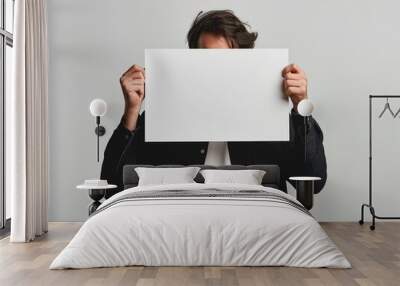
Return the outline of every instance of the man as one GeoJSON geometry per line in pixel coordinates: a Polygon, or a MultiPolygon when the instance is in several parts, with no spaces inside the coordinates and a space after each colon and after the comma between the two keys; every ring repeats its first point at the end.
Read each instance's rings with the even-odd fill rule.
{"type": "MultiPolygon", "coordinates": [[[[221,162],[213,162],[210,153],[217,146],[204,142],[144,142],[145,112],[139,114],[144,97],[145,69],[137,65],[133,65],[120,78],[121,86],[125,101],[125,110],[120,123],[114,132],[106,148],[102,167],[101,178],[122,187],[122,167],[127,164],[150,164],[154,165],[167,164],[221,164],[221,162]]],[[[290,142],[231,142],[227,144],[231,163],[247,165],[254,164],[276,164],[280,166],[283,180],[287,180],[289,176],[307,175],[318,176],[323,179],[315,184],[315,193],[321,192],[326,180],[326,161],[324,152],[322,131],[316,121],[312,117],[307,123],[307,143],[305,147],[305,129],[304,118],[297,113],[297,106],[299,102],[307,97],[307,79],[305,73],[299,66],[292,64],[284,68],[282,72],[284,94],[290,98],[294,106],[290,116],[290,142]],[[303,156],[306,147],[307,157],[303,156]]],[[[249,32],[245,24],[241,21],[229,10],[200,12],[194,21],[188,33],[187,37],[189,48],[253,48],[258,33],[249,32]]]]}

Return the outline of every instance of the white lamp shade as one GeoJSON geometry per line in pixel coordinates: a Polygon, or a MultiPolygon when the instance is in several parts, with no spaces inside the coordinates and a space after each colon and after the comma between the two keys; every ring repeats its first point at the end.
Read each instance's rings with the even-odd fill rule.
{"type": "Polygon", "coordinates": [[[107,110],[107,105],[105,101],[101,99],[95,99],[91,101],[90,106],[90,113],[94,116],[104,116],[107,110]]]}
{"type": "Polygon", "coordinates": [[[298,104],[297,109],[298,113],[303,116],[310,116],[312,113],[314,109],[314,107],[310,100],[308,99],[304,99],[298,104]]]}

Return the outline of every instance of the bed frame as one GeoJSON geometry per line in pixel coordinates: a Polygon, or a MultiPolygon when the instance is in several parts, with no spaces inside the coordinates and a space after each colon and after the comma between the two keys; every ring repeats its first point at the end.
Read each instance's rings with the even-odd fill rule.
{"type": "MultiPolygon", "coordinates": [[[[254,169],[267,171],[262,180],[262,184],[263,186],[275,188],[286,192],[286,183],[281,179],[280,168],[278,165],[250,165],[246,166],[242,165],[234,165],[218,166],[218,167],[206,165],[188,165],[199,167],[202,169],[232,170],[254,169]]],[[[156,166],[152,165],[125,165],[123,169],[123,181],[124,189],[134,187],[138,185],[139,178],[135,170],[136,167],[182,167],[185,165],[160,165],[156,166]]],[[[204,179],[200,173],[196,176],[195,181],[199,183],[203,183],[204,179]]]]}

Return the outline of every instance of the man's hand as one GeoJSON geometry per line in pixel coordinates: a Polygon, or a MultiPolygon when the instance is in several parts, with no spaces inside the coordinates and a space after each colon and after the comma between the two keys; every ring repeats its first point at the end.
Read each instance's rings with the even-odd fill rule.
{"type": "Polygon", "coordinates": [[[290,97],[294,108],[297,112],[297,106],[299,102],[307,97],[307,80],[305,72],[298,66],[294,64],[287,65],[282,71],[283,83],[283,90],[286,96],[290,97]]]}
{"type": "Polygon", "coordinates": [[[133,65],[121,76],[120,81],[121,86],[123,93],[125,101],[125,109],[122,122],[126,129],[133,131],[136,128],[137,118],[139,114],[141,105],[145,95],[144,92],[145,75],[144,68],[137,65],[133,65]]]}

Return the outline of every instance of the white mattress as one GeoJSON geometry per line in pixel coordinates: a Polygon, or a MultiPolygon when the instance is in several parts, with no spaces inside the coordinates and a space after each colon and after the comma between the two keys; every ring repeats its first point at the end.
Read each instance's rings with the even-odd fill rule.
{"type": "Polygon", "coordinates": [[[104,267],[135,265],[156,266],[279,266],[349,268],[350,264],[313,217],[291,205],[272,200],[266,200],[254,198],[214,197],[151,198],[147,199],[117,201],[123,197],[147,191],[183,190],[198,191],[212,189],[221,191],[260,190],[279,195],[298,203],[294,198],[275,189],[258,186],[223,184],[195,184],[134,187],[124,191],[105,201],[99,208],[99,212],[87,220],[72,240],[51,264],[50,269],[104,267]]]}

